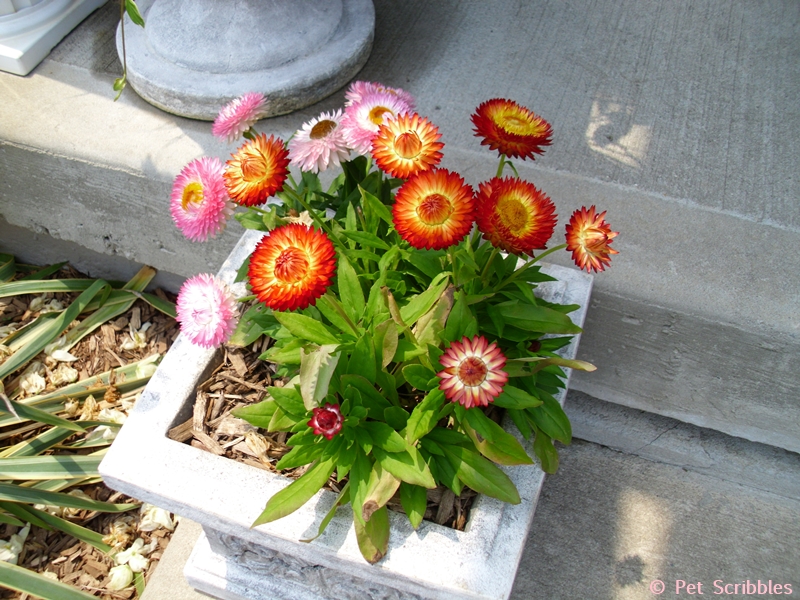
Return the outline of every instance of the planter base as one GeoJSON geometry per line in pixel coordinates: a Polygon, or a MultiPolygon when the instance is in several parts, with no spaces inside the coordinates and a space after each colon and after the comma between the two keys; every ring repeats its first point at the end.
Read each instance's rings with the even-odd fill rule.
{"type": "Polygon", "coordinates": [[[395,600],[421,600],[420,596],[404,592],[338,571],[310,563],[279,552],[244,542],[240,539],[223,534],[206,527],[198,540],[186,565],[184,574],[189,584],[199,591],[224,600],[362,600],[366,599],[395,600]]]}

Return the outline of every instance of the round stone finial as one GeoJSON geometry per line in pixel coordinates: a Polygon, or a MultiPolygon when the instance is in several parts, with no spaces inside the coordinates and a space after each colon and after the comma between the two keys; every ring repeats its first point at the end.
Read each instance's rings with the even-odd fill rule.
{"type": "MultiPolygon", "coordinates": [[[[144,30],[126,19],[125,40],[129,83],[143,99],[168,112],[196,119],[213,120],[222,106],[246,92],[261,92],[269,99],[268,116],[284,114],[315,103],[345,85],[364,65],[371,49],[374,29],[374,7],[371,0],[274,0],[267,2],[259,0],[140,0],[139,4],[146,23],[144,30]]],[[[121,33],[118,29],[117,50],[122,54],[121,33]]]]}

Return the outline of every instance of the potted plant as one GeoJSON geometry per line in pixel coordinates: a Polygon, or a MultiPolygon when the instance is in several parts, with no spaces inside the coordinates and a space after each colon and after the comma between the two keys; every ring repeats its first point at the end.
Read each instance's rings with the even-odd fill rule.
{"type": "Polygon", "coordinates": [[[459,174],[439,167],[443,147],[436,125],[414,112],[413,99],[405,91],[358,81],[348,89],[345,111],[324,113],[303,126],[288,143],[255,132],[252,126],[264,109],[265,98],[251,93],[225,107],[213,125],[216,136],[247,139],[227,163],[207,157],[190,163],[176,179],[171,200],[172,218],[189,239],[206,240],[221,231],[237,204],[248,208],[235,218],[250,229],[216,277],[204,273],[185,282],[176,305],[183,333],[154,379],[150,396],[142,399],[141,421],[132,416],[100,470],[111,484],[203,523],[207,536],[196,548],[190,582],[225,597],[302,597],[311,590],[318,596],[370,597],[365,590],[382,588],[374,597],[508,597],[543,475],[529,452],[546,472],[555,472],[558,462],[554,440],[569,444],[572,432],[561,405],[569,369],[594,369],[574,356],[590,287],[590,277],[568,269],[543,269],[539,259],[565,247],[586,271],[602,271],[610,262],[614,233],[595,207],[577,209],[566,228],[566,243],[546,250],[556,224],[555,206],[542,190],[518,177],[510,159],[532,159],[551,143],[552,130],[545,120],[509,99],[483,102],[472,116],[477,137],[499,155],[497,175],[474,190],[459,174]],[[239,407],[233,414],[263,429],[288,432],[291,449],[276,465],[277,469],[310,465],[294,482],[237,464],[220,481],[216,456],[192,457],[191,502],[176,501],[182,473],[169,474],[169,463],[189,461],[188,448],[164,444],[164,432],[190,412],[189,399],[223,341],[247,346],[264,334],[275,340],[261,358],[273,362],[279,384],[268,387],[263,401],[239,407]],[[466,532],[455,532],[422,520],[429,490],[439,485],[459,495],[466,486],[481,494],[466,532]],[[157,487],[139,488],[135,480],[143,474],[123,456],[127,430],[157,438],[161,455],[146,471],[159,471],[157,487]],[[324,189],[317,173],[341,165],[341,173],[324,189]],[[485,412],[489,406],[505,409],[503,426],[485,412]],[[405,516],[386,509],[391,498],[399,498],[405,516]],[[236,299],[253,303],[239,318],[236,299]],[[339,495],[319,491],[330,482],[339,495]],[[334,569],[319,575],[318,564],[334,569]]]}

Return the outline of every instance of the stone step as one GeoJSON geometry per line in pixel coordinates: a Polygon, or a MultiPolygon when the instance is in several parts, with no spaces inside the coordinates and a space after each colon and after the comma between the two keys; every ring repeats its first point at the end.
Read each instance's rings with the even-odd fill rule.
{"type": "MultiPolygon", "coordinates": [[[[376,2],[376,35],[372,55],[359,77],[404,87],[416,96],[419,110],[439,125],[446,145],[444,166],[460,171],[473,185],[493,175],[495,158],[472,137],[469,116],[479,102],[495,96],[510,97],[548,117],[556,130],[555,144],[534,164],[518,164],[520,173],[551,195],[564,222],[575,207],[592,204],[608,211],[608,220],[620,234],[612,268],[598,276],[580,357],[596,363],[598,372],[574,376],[572,387],[591,396],[794,451],[800,451],[800,369],[800,271],[786,265],[786,253],[800,244],[799,165],[798,114],[792,103],[800,88],[792,57],[798,12],[714,0],[700,7],[622,0],[577,8],[565,3],[525,4],[515,13],[503,3],[461,2],[457,10],[420,0],[399,4],[376,2]]],[[[177,118],[154,109],[129,90],[114,104],[111,83],[121,70],[112,42],[116,8],[110,3],[90,17],[26,78],[0,73],[4,101],[0,105],[0,248],[26,259],[60,260],[70,248],[79,254],[78,267],[103,276],[129,278],[143,262],[161,270],[157,283],[175,290],[182,279],[202,271],[215,272],[241,232],[235,223],[213,243],[193,244],[183,239],[166,214],[172,179],[187,162],[204,154],[225,158],[232,148],[212,138],[208,123],[177,118]]],[[[342,104],[342,91],[312,107],[261,123],[261,129],[286,138],[305,120],[342,104]]],[[[555,262],[571,263],[565,252],[555,262]]]]}
{"type": "MultiPolygon", "coordinates": [[[[694,585],[694,594],[759,597],[746,588],[748,579],[752,585],[791,585],[793,594],[800,588],[795,542],[800,530],[796,516],[800,506],[800,455],[650,414],[594,400],[578,392],[570,392],[566,406],[577,438],[570,447],[560,447],[561,465],[558,474],[546,478],[510,600],[589,598],[600,600],[651,599],[650,583],[663,581],[666,595],[689,595],[689,585],[694,585]]],[[[182,521],[141,600],[198,600],[208,597],[188,587],[181,572],[202,530],[196,523],[182,521]]]]}

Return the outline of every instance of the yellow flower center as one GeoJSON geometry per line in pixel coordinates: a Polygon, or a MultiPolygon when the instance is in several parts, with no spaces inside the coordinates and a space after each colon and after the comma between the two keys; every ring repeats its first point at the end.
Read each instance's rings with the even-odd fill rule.
{"type": "Polygon", "coordinates": [[[407,160],[415,158],[422,152],[423,145],[417,133],[413,131],[409,131],[401,134],[395,139],[395,149],[399,157],[407,160]]]}
{"type": "Polygon", "coordinates": [[[606,234],[599,229],[591,227],[581,232],[579,236],[581,246],[587,251],[591,253],[597,253],[601,251],[608,242],[608,238],[606,234]]]}
{"type": "Polygon", "coordinates": [[[182,195],[181,205],[184,210],[187,210],[189,204],[198,204],[202,203],[204,197],[202,184],[198,182],[192,182],[185,186],[182,195]]]}
{"type": "Polygon", "coordinates": [[[254,154],[249,154],[241,159],[241,171],[243,180],[248,183],[263,180],[267,174],[267,161],[263,154],[257,152],[254,154]]]}
{"type": "Polygon", "coordinates": [[[416,209],[416,213],[424,224],[429,226],[442,224],[450,217],[453,212],[453,207],[448,198],[437,193],[426,196],[416,209]]]}
{"type": "Polygon", "coordinates": [[[390,109],[386,107],[378,105],[372,108],[369,113],[368,117],[370,121],[377,125],[381,125],[383,122],[383,117],[386,112],[392,114],[390,109]]]}
{"type": "Polygon", "coordinates": [[[334,121],[326,119],[318,122],[313,126],[309,135],[310,138],[316,140],[325,138],[336,129],[337,123],[334,121]]]}
{"type": "Polygon", "coordinates": [[[510,115],[506,114],[501,117],[501,126],[507,131],[514,134],[523,135],[527,134],[529,123],[527,120],[516,115],[510,115]]]}
{"type": "Polygon", "coordinates": [[[274,269],[275,277],[283,283],[291,284],[301,280],[307,275],[309,264],[306,253],[301,249],[294,247],[288,247],[280,253],[276,260],[274,269]]]}
{"type": "Polygon", "coordinates": [[[525,230],[529,221],[529,214],[527,209],[523,203],[518,199],[514,197],[506,197],[500,199],[497,204],[496,213],[504,224],[512,233],[517,234],[525,230]]]}
{"type": "Polygon", "coordinates": [[[488,370],[486,365],[480,358],[473,356],[466,358],[459,364],[457,374],[459,380],[466,386],[476,386],[481,384],[485,380],[488,370]]]}

